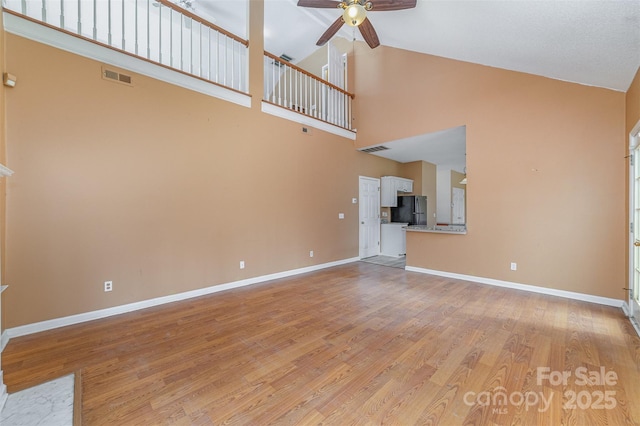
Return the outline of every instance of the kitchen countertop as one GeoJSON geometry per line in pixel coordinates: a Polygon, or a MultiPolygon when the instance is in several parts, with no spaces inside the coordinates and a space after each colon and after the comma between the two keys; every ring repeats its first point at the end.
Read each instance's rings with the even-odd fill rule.
{"type": "Polygon", "coordinates": [[[430,227],[423,225],[415,225],[411,226],[407,226],[406,229],[407,231],[428,233],[449,234],[466,235],[467,232],[466,227],[460,226],[439,226],[435,227],[430,227]]]}

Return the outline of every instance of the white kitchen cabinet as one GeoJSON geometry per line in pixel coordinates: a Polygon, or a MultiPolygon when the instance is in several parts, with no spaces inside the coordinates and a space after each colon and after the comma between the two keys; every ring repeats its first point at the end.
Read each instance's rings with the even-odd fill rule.
{"type": "Polygon", "coordinates": [[[409,223],[400,223],[392,222],[392,223],[381,224],[381,254],[388,256],[399,257],[406,254],[406,227],[409,223]]]}
{"type": "Polygon", "coordinates": [[[413,180],[392,176],[383,176],[381,179],[381,207],[397,207],[397,192],[409,193],[413,191],[413,180]]]}
{"type": "Polygon", "coordinates": [[[385,176],[381,178],[381,207],[397,206],[397,193],[395,187],[395,182],[393,177],[385,176]]]}
{"type": "Polygon", "coordinates": [[[413,191],[413,180],[402,178],[395,178],[396,186],[396,191],[400,192],[409,193],[413,191]]]}

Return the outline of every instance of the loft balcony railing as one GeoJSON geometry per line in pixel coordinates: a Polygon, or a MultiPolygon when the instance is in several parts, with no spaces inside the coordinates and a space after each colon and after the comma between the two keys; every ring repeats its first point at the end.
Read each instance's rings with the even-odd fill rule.
{"type": "Polygon", "coordinates": [[[352,102],[354,95],[337,86],[314,75],[268,52],[264,52],[264,72],[265,76],[263,100],[268,103],[292,110],[298,113],[350,130],[352,129],[352,102]]]}
{"type": "Polygon", "coordinates": [[[197,16],[167,0],[3,0],[4,11],[104,46],[218,85],[248,94],[248,41],[241,38],[197,16]]]}

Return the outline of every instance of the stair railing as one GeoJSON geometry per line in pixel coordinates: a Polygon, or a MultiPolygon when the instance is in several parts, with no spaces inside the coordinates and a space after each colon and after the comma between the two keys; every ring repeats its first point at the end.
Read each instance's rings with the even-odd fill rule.
{"type": "Polygon", "coordinates": [[[307,71],[268,52],[264,52],[264,89],[263,100],[268,103],[292,110],[298,113],[350,130],[352,121],[352,102],[354,95],[335,85],[312,74],[307,71]]]}
{"type": "Polygon", "coordinates": [[[84,39],[178,71],[243,93],[248,93],[248,41],[237,36],[215,25],[167,0],[3,0],[4,11],[84,39]]]}

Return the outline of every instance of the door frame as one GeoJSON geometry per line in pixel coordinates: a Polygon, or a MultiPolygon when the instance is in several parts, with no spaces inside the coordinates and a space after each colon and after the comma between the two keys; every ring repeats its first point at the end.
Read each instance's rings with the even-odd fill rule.
{"type": "Polygon", "coordinates": [[[361,183],[363,180],[376,181],[378,185],[378,224],[378,239],[377,254],[379,255],[381,250],[380,243],[380,235],[381,231],[380,226],[380,179],[366,176],[359,176],[358,181],[358,236],[359,244],[358,257],[363,258],[362,254],[364,249],[362,245],[362,229],[361,225],[363,221],[362,212],[362,202],[361,183]]]}
{"type": "Polygon", "coordinates": [[[451,204],[451,213],[450,217],[451,217],[450,223],[453,225],[466,225],[466,189],[453,186],[452,185],[451,204]],[[462,213],[462,223],[456,223],[454,218],[455,218],[454,212],[455,210],[455,192],[462,191],[462,198],[461,203],[463,215],[462,213]]]}
{"type": "Polygon", "coordinates": [[[640,250],[640,248],[635,248],[636,234],[640,229],[640,223],[635,223],[635,205],[637,201],[640,205],[640,200],[636,200],[636,190],[635,177],[636,173],[635,169],[640,162],[640,158],[634,158],[635,151],[640,147],[640,122],[639,120],[629,134],[629,157],[631,161],[629,163],[629,199],[628,203],[629,213],[629,233],[628,250],[629,260],[628,283],[628,296],[626,302],[626,313],[638,335],[640,335],[640,325],[638,322],[640,315],[640,306],[634,296],[640,294],[640,282],[635,282],[635,259],[636,250],[640,250]]]}

